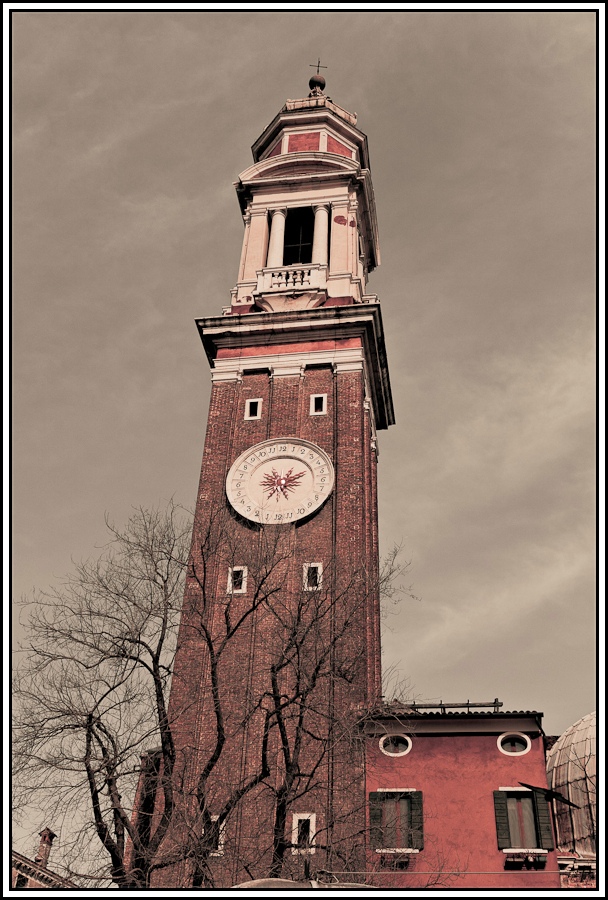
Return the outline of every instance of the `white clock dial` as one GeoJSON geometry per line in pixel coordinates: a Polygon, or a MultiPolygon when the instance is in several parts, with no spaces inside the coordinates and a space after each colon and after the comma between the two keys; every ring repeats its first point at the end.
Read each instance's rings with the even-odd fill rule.
{"type": "Polygon", "coordinates": [[[289,524],[310,515],[319,509],[331,492],[334,482],[334,470],[328,455],[313,443],[297,438],[280,438],[260,442],[245,452],[233,463],[226,480],[226,490],[229,502],[240,515],[252,521],[274,525],[289,524]]]}

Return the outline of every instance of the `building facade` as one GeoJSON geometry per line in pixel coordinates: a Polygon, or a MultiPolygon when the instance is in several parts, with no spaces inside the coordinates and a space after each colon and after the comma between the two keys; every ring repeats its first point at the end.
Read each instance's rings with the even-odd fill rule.
{"type": "Polygon", "coordinates": [[[540,712],[503,712],[499,701],[492,704],[451,704],[403,707],[398,704],[385,705],[372,713],[367,722],[367,791],[369,807],[369,834],[367,870],[373,884],[389,888],[473,890],[483,888],[519,890],[559,888],[559,877],[545,771],[545,739],[540,712]]]}
{"type": "Polygon", "coordinates": [[[271,878],[308,886],[358,884],[389,888],[552,888],[560,886],[545,775],[545,745],[540,712],[502,713],[500,708],[432,711],[383,704],[381,693],[380,610],[377,504],[377,434],[394,420],[379,298],[367,292],[367,278],[379,261],[378,230],[366,138],[351,115],[324,95],[325,80],[317,74],[305,99],[289,100],[253,145],[253,163],[235,183],[245,226],[236,286],[222,316],[196,320],[211,371],[212,390],[169,710],[175,761],[163,799],[161,753],[145,757],[135,808],[157,827],[170,803],[170,822],[151,881],[153,887],[229,887],[271,878]]]}
{"type": "Polygon", "coordinates": [[[213,383],[196,509],[191,558],[171,688],[170,713],[176,752],[172,824],[160,852],[176,862],[156,872],[153,886],[228,885],[264,875],[302,877],[310,867],[348,870],[364,866],[366,819],[364,745],[355,725],[364,710],[380,699],[380,622],[375,433],[394,421],[379,301],[366,292],[367,277],[379,261],[378,232],[366,137],[356,126],[356,118],[325,96],[322,76],[312,77],[309,97],[287,103],[252,147],[254,164],[242,173],[236,186],[245,226],[237,283],[222,316],[197,320],[213,383]]]}
{"type": "Polygon", "coordinates": [[[53,843],[56,836],[50,828],[45,828],[39,833],[40,839],[38,852],[33,860],[13,850],[11,854],[11,889],[44,889],[65,890],[76,889],[77,885],[48,868],[48,862],[53,843]]]}

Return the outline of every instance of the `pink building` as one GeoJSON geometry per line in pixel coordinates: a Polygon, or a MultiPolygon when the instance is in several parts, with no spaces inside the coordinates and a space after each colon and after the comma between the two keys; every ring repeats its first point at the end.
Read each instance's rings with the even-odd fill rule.
{"type": "Polygon", "coordinates": [[[405,707],[397,704],[384,705],[367,722],[367,784],[369,827],[368,869],[378,872],[372,883],[394,888],[446,887],[451,889],[488,888],[520,890],[559,888],[560,884],[545,769],[545,739],[541,712],[502,712],[498,704],[453,704],[405,707]]]}

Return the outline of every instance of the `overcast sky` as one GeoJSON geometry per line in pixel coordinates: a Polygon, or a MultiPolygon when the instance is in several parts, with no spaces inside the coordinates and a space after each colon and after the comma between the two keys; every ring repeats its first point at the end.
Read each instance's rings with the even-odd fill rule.
{"type": "Polygon", "coordinates": [[[397,425],[380,434],[380,525],[383,548],[400,541],[412,565],[407,580],[420,600],[408,600],[385,621],[384,665],[399,665],[418,701],[504,701],[504,709],[544,710],[546,732],[555,735],[595,708],[595,20],[593,12],[44,12],[17,13],[13,19],[13,403],[14,593],[47,587],[105,541],[104,513],[124,524],[133,506],[195,501],[211,377],[193,319],[221,313],[236,282],[243,227],[233,183],[251,161],[250,146],[288,98],[306,97],[311,64],[321,57],[330,98],[358,116],[358,126],[368,135],[383,262],[367,287],[380,296],[386,332],[397,425]]]}

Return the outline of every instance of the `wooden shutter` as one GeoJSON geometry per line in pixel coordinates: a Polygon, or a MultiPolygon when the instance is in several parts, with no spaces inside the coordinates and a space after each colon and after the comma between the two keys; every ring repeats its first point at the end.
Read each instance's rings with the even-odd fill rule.
{"type": "Polygon", "coordinates": [[[553,850],[554,846],[551,816],[548,802],[543,791],[533,791],[539,843],[540,848],[548,850],[553,850]]]}
{"type": "Polygon", "coordinates": [[[411,849],[415,849],[422,850],[424,846],[422,792],[420,791],[413,791],[408,794],[411,805],[411,849]]]}
{"type": "Polygon", "coordinates": [[[369,797],[370,842],[371,849],[382,849],[383,845],[382,818],[382,802],[385,795],[379,792],[370,792],[369,797]]]}
{"type": "Polygon", "coordinates": [[[499,850],[510,848],[511,844],[507,806],[507,793],[500,791],[493,791],[496,826],[498,846],[499,850]]]}

